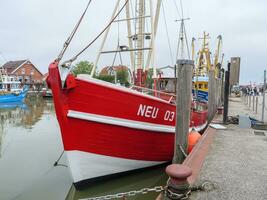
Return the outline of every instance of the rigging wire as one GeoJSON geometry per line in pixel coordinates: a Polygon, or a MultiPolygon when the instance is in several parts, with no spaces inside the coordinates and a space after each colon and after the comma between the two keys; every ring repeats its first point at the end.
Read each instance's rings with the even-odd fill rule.
{"type": "MultiPolygon", "coordinates": [[[[117,40],[117,51],[115,53],[111,67],[112,66],[113,68],[116,61],[117,55],[119,53],[120,63],[122,66],[122,59],[121,52],[118,52],[120,49],[120,15],[118,15],[118,20],[117,24],[118,22],[117,33],[117,37],[118,35],[117,40]]],[[[119,9],[118,10],[119,12],[119,9]]]]}
{"type": "Polygon", "coordinates": [[[6,58],[0,50],[0,54],[2,58],[6,63],[7,61],[7,59],[6,58]]]}
{"type": "Polygon", "coordinates": [[[171,46],[169,34],[168,29],[166,17],[164,5],[162,0],[162,7],[164,19],[166,33],[167,35],[168,44],[170,53],[170,57],[173,63],[174,61],[175,63],[174,59],[171,46]]]}
{"type": "MultiPolygon", "coordinates": [[[[120,50],[120,15],[118,15],[118,21],[119,19],[118,24],[118,49],[120,50]]],[[[123,61],[122,63],[122,59],[121,52],[119,51],[120,64],[122,65],[123,61]]]]}
{"type": "Polygon", "coordinates": [[[180,20],[182,17],[179,11],[178,6],[176,2],[176,0],[173,0],[175,7],[179,17],[180,20]]]}
{"type": "Polygon", "coordinates": [[[182,16],[182,18],[184,18],[183,7],[182,0],[180,0],[180,4],[182,16]]]}
{"type": "Polygon", "coordinates": [[[61,60],[64,55],[64,54],[73,38],[76,32],[80,25],[80,24],[84,17],[87,11],[90,4],[91,4],[92,0],[89,0],[87,5],[77,24],[75,26],[73,30],[70,35],[65,42],[63,48],[59,54],[56,60],[57,61],[59,62],[61,60]]]}
{"type": "Polygon", "coordinates": [[[184,26],[184,32],[186,44],[187,48],[188,57],[190,60],[190,55],[188,42],[186,30],[185,25],[184,26]]]}
{"type": "MultiPolygon", "coordinates": [[[[190,19],[188,18],[185,19],[184,16],[182,0],[180,0],[180,6],[182,15],[180,20],[175,20],[177,21],[181,21],[181,23],[179,37],[176,56],[177,58],[175,59],[178,59],[179,53],[180,41],[181,43],[181,52],[180,52],[182,57],[183,57],[184,45],[184,39],[185,39],[187,51],[188,57],[190,59],[189,47],[187,37],[185,26],[185,25],[184,21],[190,19]]],[[[178,11],[178,6],[177,9],[178,11]]],[[[176,6],[176,3],[175,4],[176,6]]]]}
{"type": "Polygon", "coordinates": [[[63,65],[69,63],[67,64],[71,63],[77,59],[78,57],[79,56],[85,51],[100,37],[111,25],[120,14],[127,4],[129,0],[126,0],[122,7],[121,7],[119,11],[114,17],[101,32],[87,45],[79,52],[72,58],[69,60],[64,62],[63,65]]]}

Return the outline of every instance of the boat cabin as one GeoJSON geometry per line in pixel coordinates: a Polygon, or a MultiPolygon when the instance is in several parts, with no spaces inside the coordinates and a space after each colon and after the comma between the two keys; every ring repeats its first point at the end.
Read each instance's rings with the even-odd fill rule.
{"type": "Polygon", "coordinates": [[[4,75],[6,76],[2,76],[0,80],[0,90],[1,92],[5,92],[18,93],[22,91],[21,82],[17,80],[14,76],[10,76],[4,75]]]}
{"type": "Polygon", "coordinates": [[[197,77],[194,77],[193,80],[193,89],[195,90],[208,91],[208,77],[206,76],[201,76],[197,77]]]}

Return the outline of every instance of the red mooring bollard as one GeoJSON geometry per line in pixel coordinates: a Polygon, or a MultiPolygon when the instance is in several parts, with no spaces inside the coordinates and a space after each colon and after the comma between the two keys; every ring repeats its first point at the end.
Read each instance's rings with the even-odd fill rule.
{"type": "Polygon", "coordinates": [[[192,169],[185,165],[179,164],[172,164],[167,167],[166,170],[167,175],[170,177],[167,184],[167,187],[164,200],[183,199],[187,199],[190,193],[191,192],[189,182],[188,184],[187,178],[191,176],[192,174],[192,169]]]}

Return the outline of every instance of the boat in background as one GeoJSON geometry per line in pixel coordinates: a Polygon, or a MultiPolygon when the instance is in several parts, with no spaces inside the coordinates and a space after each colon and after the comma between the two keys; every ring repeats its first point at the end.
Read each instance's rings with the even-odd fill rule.
{"type": "Polygon", "coordinates": [[[20,102],[24,100],[28,91],[28,88],[29,87],[25,86],[21,88],[21,82],[19,81],[14,77],[6,75],[1,75],[0,73],[0,103],[5,103],[20,102]]]}
{"type": "Polygon", "coordinates": [[[42,88],[42,97],[45,98],[52,98],[53,97],[52,92],[52,90],[48,88],[44,87],[46,88],[42,88]]]}
{"type": "MultiPolygon", "coordinates": [[[[223,53],[222,56],[221,62],[219,62],[219,59],[221,51],[222,41],[222,37],[219,35],[217,38],[218,40],[216,52],[214,57],[214,61],[212,63],[211,56],[212,54],[209,48],[209,42],[208,44],[209,34],[204,33],[204,37],[200,39],[203,39],[203,43],[201,48],[198,53],[198,56],[195,69],[194,68],[193,84],[193,88],[192,90],[194,98],[198,100],[199,101],[207,102],[208,100],[208,89],[209,77],[208,73],[211,69],[215,71],[215,78],[220,78],[220,72],[223,59],[223,53]]],[[[192,41],[192,56],[194,59],[194,38],[192,41]]]]}
{"type": "Polygon", "coordinates": [[[199,101],[208,102],[208,87],[209,77],[207,76],[197,76],[193,77],[193,96],[199,101]]]}
{"type": "MultiPolygon", "coordinates": [[[[52,90],[57,118],[60,126],[62,139],[65,151],[69,162],[69,166],[73,179],[74,184],[78,189],[84,184],[102,180],[145,168],[166,163],[172,160],[174,149],[175,126],[176,116],[175,94],[163,94],[164,98],[160,97],[163,92],[156,90],[156,83],[153,90],[144,87],[146,71],[142,65],[144,62],[144,51],[148,49],[148,62],[153,68],[153,74],[157,71],[153,62],[154,52],[154,34],[153,25],[157,23],[157,18],[161,3],[158,3],[156,12],[154,17],[152,10],[149,14],[145,14],[145,8],[153,8],[153,5],[145,5],[145,1],[137,1],[137,2],[137,14],[135,18],[125,17],[129,20],[134,20],[137,24],[138,30],[134,36],[129,37],[129,48],[138,47],[135,49],[124,48],[116,51],[129,51],[133,57],[134,62],[133,79],[135,84],[132,87],[128,88],[94,78],[94,68],[91,75],[82,74],[74,77],[71,73],[73,59],[62,63],[60,61],[66,49],[61,50],[63,52],[49,67],[49,75],[47,79],[47,85],[52,90]],[[152,30],[148,33],[144,34],[144,16],[150,16],[152,30]],[[145,38],[150,38],[149,48],[144,47],[144,42],[145,38]],[[133,41],[137,45],[132,45],[133,41]],[[135,50],[137,54],[132,54],[135,50]]],[[[191,114],[190,127],[200,131],[206,127],[207,123],[207,108],[197,110],[192,107],[191,114]]],[[[116,20],[116,12],[119,8],[120,1],[118,0],[111,19],[110,24],[116,20]]],[[[120,10],[125,7],[129,11],[130,4],[128,0],[120,10]]],[[[157,80],[156,75],[154,77],[154,84],[157,80]]],[[[99,52],[102,52],[103,43],[99,52]]]]}

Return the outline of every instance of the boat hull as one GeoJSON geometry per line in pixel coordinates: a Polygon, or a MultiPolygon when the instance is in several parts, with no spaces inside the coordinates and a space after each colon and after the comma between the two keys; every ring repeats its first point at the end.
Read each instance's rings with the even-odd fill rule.
{"type": "MultiPolygon", "coordinates": [[[[65,151],[67,152],[71,174],[75,184],[90,179],[96,179],[100,177],[119,174],[168,162],[172,159],[174,147],[175,117],[176,106],[166,101],[129,89],[84,76],[80,76],[76,79],[71,76],[67,78],[65,87],[62,90],[57,63],[51,63],[49,70],[48,84],[52,89],[57,117],[60,125],[62,138],[65,151]]],[[[191,117],[191,124],[199,130],[205,128],[207,112],[203,111],[201,112],[192,112],[191,117]]]]}
{"type": "Polygon", "coordinates": [[[193,90],[193,94],[196,98],[196,93],[197,95],[197,99],[201,101],[208,102],[208,91],[200,90],[195,91],[197,90],[193,90]]]}
{"type": "Polygon", "coordinates": [[[0,103],[9,103],[18,102],[22,102],[26,96],[27,92],[27,90],[24,90],[18,94],[4,94],[0,95],[0,103]]]}

